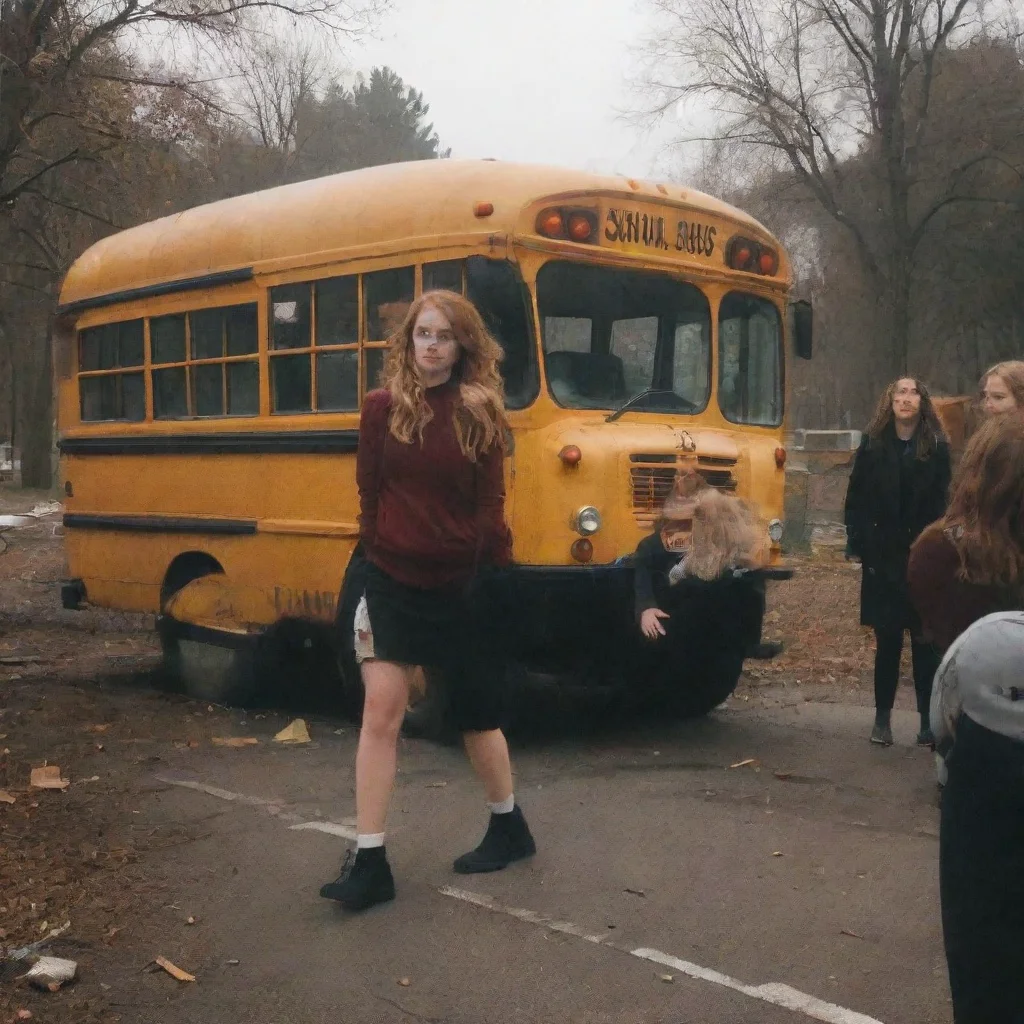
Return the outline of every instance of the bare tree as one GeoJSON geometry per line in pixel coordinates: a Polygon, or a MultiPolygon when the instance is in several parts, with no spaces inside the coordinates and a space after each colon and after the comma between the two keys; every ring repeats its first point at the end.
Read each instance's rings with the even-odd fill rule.
{"type": "Polygon", "coordinates": [[[100,119],[91,125],[78,100],[96,79],[127,89],[140,86],[177,90],[203,97],[204,71],[194,61],[160,71],[142,61],[111,67],[106,58],[115,51],[123,58],[126,48],[142,41],[172,53],[175,44],[191,43],[191,50],[216,40],[219,49],[249,31],[253,17],[273,16],[290,24],[312,23],[332,37],[357,35],[391,0],[106,0],[98,5],[81,0],[3,0],[0,21],[0,203],[9,206],[27,190],[44,188],[59,168],[93,156],[93,147],[103,148],[111,133],[111,126],[100,119]],[[41,143],[50,127],[63,119],[92,128],[88,145],[53,149],[41,143]]]}
{"type": "Polygon", "coordinates": [[[829,217],[848,231],[859,260],[886,305],[892,373],[908,372],[911,293],[915,261],[934,220],[952,206],[1005,203],[1002,195],[978,190],[979,168],[994,163],[1016,177],[1019,172],[999,149],[987,142],[955,161],[939,161],[930,137],[934,90],[944,55],[980,34],[970,0],[647,0],[657,17],[658,33],[646,43],[647,67],[642,83],[649,98],[644,114],[656,118],[688,102],[710,101],[719,118],[711,137],[753,147],[783,158],[797,181],[829,217]]]}

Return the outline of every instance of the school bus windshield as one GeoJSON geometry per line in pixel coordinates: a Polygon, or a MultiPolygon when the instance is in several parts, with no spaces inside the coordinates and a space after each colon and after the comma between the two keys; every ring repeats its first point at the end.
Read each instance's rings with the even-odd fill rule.
{"type": "Polygon", "coordinates": [[[664,275],[555,261],[542,266],[537,278],[537,296],[547,375],[553,397],[563,407],[581,409],[616,409],[628,400],[649,390],[637,407],[649,411],[696,414],[705,408],[710,394],[711,318],[708,299],[699,288],[664,275]]]}

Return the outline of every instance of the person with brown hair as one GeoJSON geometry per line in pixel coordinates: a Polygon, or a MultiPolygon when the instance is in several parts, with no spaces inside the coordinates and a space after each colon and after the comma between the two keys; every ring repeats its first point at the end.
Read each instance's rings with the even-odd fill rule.
{"type": "Polygon", "coordinates": [[[979,389],[979,404],[985,416],[1017,411],[1024,413],[1024,360],[1012,360],[998,363],[988,369],[981,377],[979,389]]]}
{"type": "Polygon", "coordinates": [[[356,644],[366,694],[356,760],[357,851],[349,851],[339,879],[321,887],[320,894],[353,911],[395,898],[394,880],[385,853],[385,822],[395,779],[397,742],[416,666],[441,670],[449,690],[450,705],[470,760],[485,789],[492,816],[481,844],[454,862],[456,873],[492,872],[535,853],[535,843],[514,795],[508,747],[501,729],[503,664],[494,619],[470,588],[483,568],[509,564],[512,540],[504,516],[504,437],[507,425],[498,365],[502,352],[473,305],[457,293],[432,290],[415,301],[390,341],[381,388],[367,395],[362,406],[357,461],[361,541],[367,561],[365,589],[355,614],[356,644]]]}
{"type": "Polygon", "coordinates": [[[874,673],[875,721],[870,737],[872,744],[892,745],[891,714],[898,685],[905,631],[910,630],[914,679],[920,723],[917,743],[930,746],[929,708],[932,680],[939,661],[935,648],[921,636],[920,623],[909,597],[906,578],[911,545],[918,535],[944,513],[951,473],[950,450],[926,386],[912,377],[898,379],[886,388],[856,454],[847,492],[844,514],[850,554],[862,562],[860,605],[861,624],[873,628],[876,639],[874,673]]]}
{"type": "Polygon", "coordinates": [[[910,592],[925,634],[943,653],[970,624],[993,612],[1024,608],[1024,417],[997,415],[986,420],[967,444],[953,480],[949,506],[944,516],[923,532],[911,549],[908,570],[910,592]]]}

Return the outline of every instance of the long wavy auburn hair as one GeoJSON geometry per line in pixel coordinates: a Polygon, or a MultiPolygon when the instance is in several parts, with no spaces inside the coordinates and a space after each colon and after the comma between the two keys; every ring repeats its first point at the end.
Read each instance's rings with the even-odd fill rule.
{"type": "Polygon", "coordinates": [[[935,450],[940,440],[945,440],[945,433],[934,406],[929,389],[921,380],[911,377],[900,377],[889,384],[880,398],[874,416],[865,431],[873,443],[881,442],[888,432],[894,430],[895,416],[893,405],[897,385],[903,380],[913,380],[921,396],[920,417],[914,456],[918,459],[927,459],[935,450]]]}
{"type": "Polygon", "coordinates": [[[966,582],[999,588],[1017,596],[1024,596],[1024,416],[993,416],[985,421],[968,443],[953,478],[950,502],[945,516],[929,530],[943,529],[960,557],[959,577],[966,582]]]}
{"type": "Polygon", "coordinates": [[[766,564],[769,551],[769,540],[765,525],[757,514],[742,500],[711,487],[698,490],[694,496],[693,523],[690,550],[685,563],[687,574],[709,581],[717,578],[729,568],[752,568],[766,564]]]}
{"type": "Polygon", "coordinates": [[[402,324],[391,337],[382,376],[382,384],[391,394],[390,433],[400,442],[409,444],[417,437],[422,444],[424,429],[434,416],[424,397],[425,389],[415,365],[413,333],[417,319],[424,308],[433,308],[448,318],[460,349],[460,355],[450,378],[459,387],[454,412],[454,428],[460,448],[465,456],[473,462],[497,443],[503,445],[508,423],[504,405],[503,383],[498,367],[503,354],[501,347],[487,329],[476,307],[461,295],[444,289],[424,293],[412,303],[402,324]]]}
{"type": "Polygon", "coordinates": [[[997,376],[1003,381],[1014,398],[1019,412],[1024,412],[1024,360],[1011,360],[998,363],[989,368],[980,378],[979,387],[979,393],[983,388],[991,376],[997,376]]]}

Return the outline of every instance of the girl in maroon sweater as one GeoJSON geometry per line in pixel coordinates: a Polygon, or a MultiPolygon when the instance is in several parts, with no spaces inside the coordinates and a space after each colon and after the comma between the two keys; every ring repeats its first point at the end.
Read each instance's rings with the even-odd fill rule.
{"type": "Polygon", "coordinates": [[[321,895],[356,911],[394,898],[395,888],[384,845],[385,821],[395,778],[397,739],[409,698],[411,677],[417,665],[442,671],[449,689],[452,709],[470,760],[486,790],[492,818],[480,846],[454,861],[458,873],[496,871],[535,852],[534,841],[514,797],[508,749],[501,727],[503,667],[494,630],[496,616],[486,614],[484,601],[467,593],[481,567],[508,565],[512,541],[504,517],[503,436],[507,428],[498,363],[502,352],[473,305],[456,293],[434,290],[414,302],[400,330],[392,337],[385,368],[385,387],[366,396],[361,415],[356,477],[360,495],[360,537],[369,563],[364,594],[356,613],[356,655],[361,663],[365,700],[356,762],[357,852],[348,854],[339,879],[322,887],[321,895]]]}
{"type": "Polygon", "coordinates": [[[991,613],[1024,608],[1024,418],[1012,412],[989,417],[968,443],[954,477],[950,505],[944,517],[925,530],[911,549],[908,571],[909,588],[926,636],[944,653],[957,637],[976,621],[991,613]]]}

